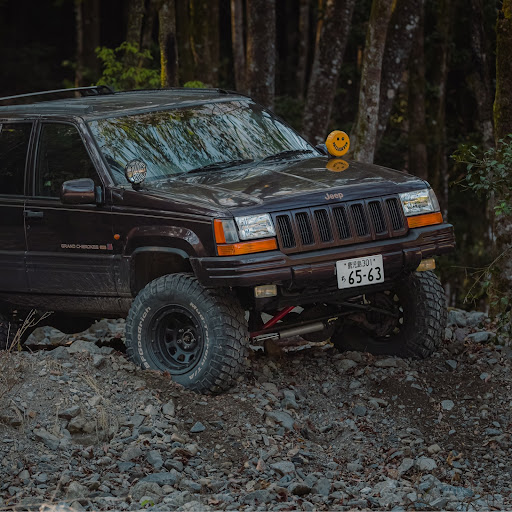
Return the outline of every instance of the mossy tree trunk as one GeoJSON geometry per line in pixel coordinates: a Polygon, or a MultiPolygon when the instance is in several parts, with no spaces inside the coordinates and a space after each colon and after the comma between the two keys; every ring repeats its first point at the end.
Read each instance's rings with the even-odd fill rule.
{"type": "MultiPolygon", "coordinates": [[[[496,94],[494,104],[494,119],[496,144],[498,145],[500,140],[512,133],[512,97],[511,93],[512,75],[512,0],[504,0],[502,7],[498,14],[496,29],[497,40],[496,47],[496,94]]],[[[512,215],[498,215],[496,219],[496,242],[498,254],[503,256],[498,260],[493,285],[495,297],[509,297],[509,307],[512,302],[512,215]]]]}
{"type": "Polygon", "coordinates": [[[424,13],[422,12],[419,21],[414,40],[409,62],[408,116],[409,124],[409,151],[408,168],[409,172],[423,179],[428,179],[427,134],[426,118],[425,95],[425,84],[424,37],[424,13]]]}
{"type": "Polygon", "coordinates": [[[373,0],[367,32],[362,66],[358,108],[356,119],[351,138],[352,142],[352,153],[355,160],[369,163],[373,162],[376,144],[378,124],[381,80],[382,65],[388,27],[392,10],[393,0],[373,0]]]}
{"type": "Polygon", "coordinates": [[[381,85],[379,105],[379,121],[377,141],[377,146],[387,126],[397,92],[403,80],[404,72],[406,71],[412,47],[415,40],[415,35],[423,15],[425,0],[397,0],[390,20],[383,59],[381,85]]]}
{"type": "Polygon", "coordinates": [[[233,61],[235,76],[235,86],[237,91],[246,92],[246,86],[245,82],[246,74],[244,27],[244,21],[243,4],[242,0],[231,0],[231,29],[232,41],[233,61]]]}
{"type": "Polygon", "coordinates": [[[159,21],[159,41],[161,69],[161,87],[169,87],[178,86],[179,82],[178,68],[178,56],[176,36],[176,23],[175,0],[164,0],[161,5],[158,13],[159,21]]]}
{"type": "Polygon", "coordinates": [[[247,0],[247,57],[246,64],[247,68],[246,83],[249,94],[258,102],[267,107],[272,108],[274,104],[275,88],[276,42],[276,23],[275,0],[247,0]]]}
{"type": "Polygon", "coordinates": [[[338,78],[343,61],[343,57],[350,29],[355,0],[320,0],[315,50],[307,94],[303,120],[303,135],[313,143],[319,143],[324,141],[326,137],[335,96],[338,78]]]}

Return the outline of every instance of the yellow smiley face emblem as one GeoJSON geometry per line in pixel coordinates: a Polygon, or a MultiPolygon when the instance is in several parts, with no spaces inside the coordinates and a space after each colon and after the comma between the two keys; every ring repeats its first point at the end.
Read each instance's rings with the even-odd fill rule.
{"type": "Polygon", "coordinates": [[[345,155],[348,151],[350,147],[350,143],[349,136],[344,132],[339,130],[335,130],[330,133],[327,138],[325,143],[328,151],[332,156],[339,157],[345,155]]]}
{"type": "Polygon", "coordinates": [[[342,172],[346,170],[349,166],[348,162],[340,158],[333,158],[328,161],[326,165],[326,169],[333,172],[342,172]]]}

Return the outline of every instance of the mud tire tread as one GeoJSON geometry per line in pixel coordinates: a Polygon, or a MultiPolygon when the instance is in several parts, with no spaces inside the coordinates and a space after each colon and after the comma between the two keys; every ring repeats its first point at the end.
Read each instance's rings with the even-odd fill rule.
{"type": "Polygon", "coordinates": [[[137,364],[143,366],[137,351],[137,330],[140,316],[149,301],[156,297],[162,298],[188,295],[201,307],[201,311],[206,320],[214,319],[214,327],[212,331],[212,352],[207,367],[200,378],[187,384],[187,388],[200,393],[209,394],[214,394],[222,392],[232,387],[236,379],[243,370],[244,361],[248,354],[248,333],[244,310],[230,292],[226,289],[212,289],[203,287],[192,274],[180,273],[160,277],[149,283],[136,297],[129,312],[126,324],[126,344],[128,356],[137,364]]]}

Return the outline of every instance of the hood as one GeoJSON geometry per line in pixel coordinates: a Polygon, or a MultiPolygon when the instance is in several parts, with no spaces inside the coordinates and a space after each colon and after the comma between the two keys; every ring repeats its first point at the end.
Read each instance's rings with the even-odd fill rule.
{"type": "Polygon", "coordinates": [[[153,183],[149,182],[144,184],[144,194],[177,201],[217,208],[256,211],[276,211],[328,203],[335,201],[360,199],[398,193],[427,187],[425,182],[409,174],[379,166],[323,157],[311,157],[292,161],[260,162],[220,171],[208,171],[204,173],[182,175],[153,183]]]}

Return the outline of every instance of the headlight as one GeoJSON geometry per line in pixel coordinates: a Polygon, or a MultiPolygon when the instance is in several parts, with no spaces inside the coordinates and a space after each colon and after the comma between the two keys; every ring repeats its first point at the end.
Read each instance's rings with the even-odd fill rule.
{"type": "Polygon", "coordinates": [[[423,190],[407,192],[400,194],[400,196],[405,216],[410,216],[441,211],[440,207],[434,191],[431,189],[423,189],[423,190]]]}
{"type": "Polygon", "coordinates": [[[237,224],[240,238],[242,240],[259,239],[257,238],[272,237],[276,235],[276,233],[272,221],[269,214],[260,214],[262,215],[257,215],[238,217],[234,217],[237,224]]]}

